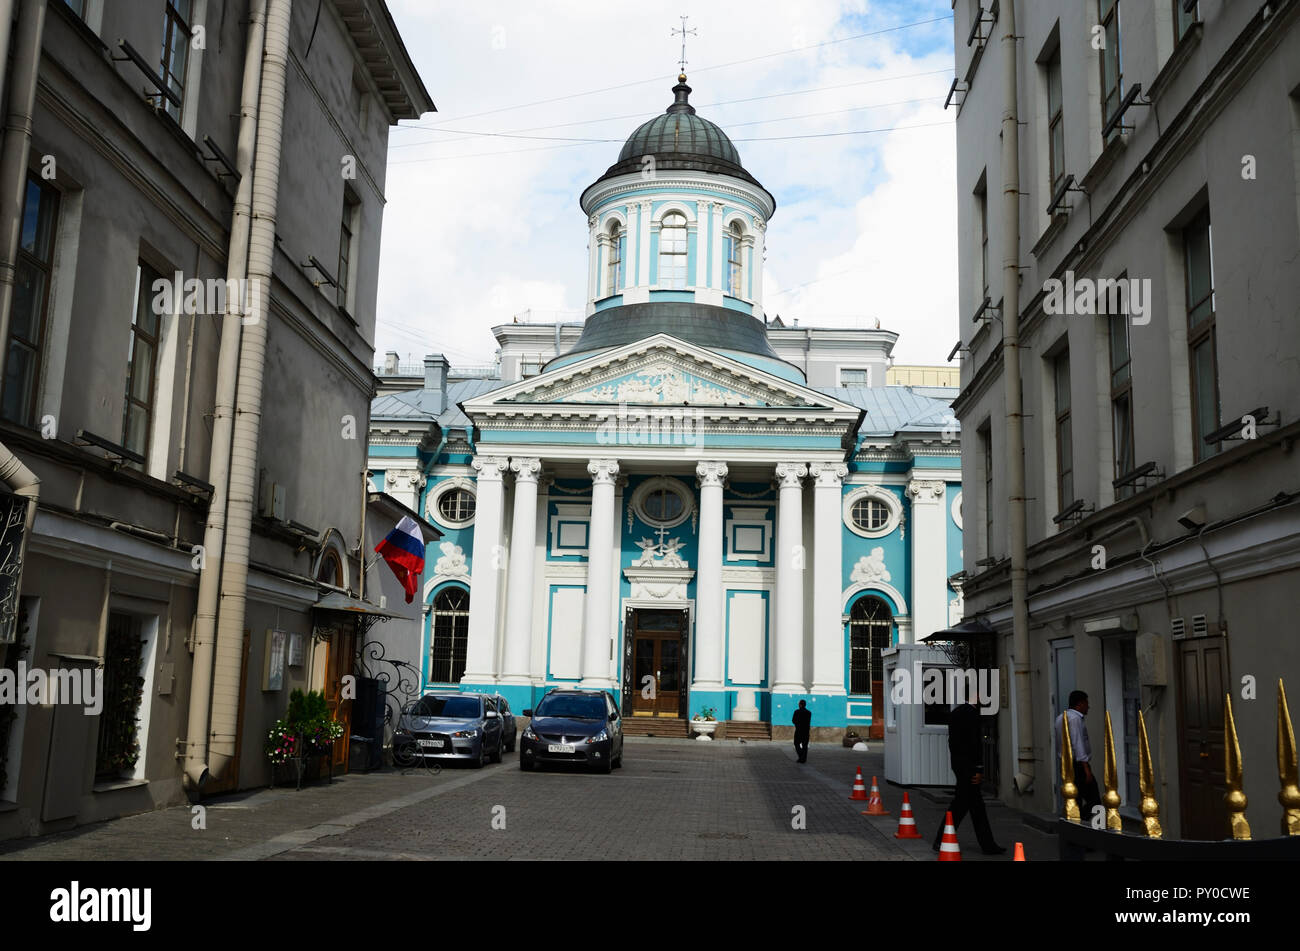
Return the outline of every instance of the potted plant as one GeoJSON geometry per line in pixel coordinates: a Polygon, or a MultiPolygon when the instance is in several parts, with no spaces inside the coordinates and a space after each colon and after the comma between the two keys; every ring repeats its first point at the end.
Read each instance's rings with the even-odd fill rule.
{"type": "Polygon", "coordinates": [[[696,713],[691,722],[692,731],[696,734],[697,740],[710,741],[718,725],[715,707],[706,707],[696,713]]]}

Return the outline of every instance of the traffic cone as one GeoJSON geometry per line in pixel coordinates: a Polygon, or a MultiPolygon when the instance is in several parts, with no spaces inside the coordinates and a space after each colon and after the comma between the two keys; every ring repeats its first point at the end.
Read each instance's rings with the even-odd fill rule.
{"type": "Polygon", "coordinates": [[[945,815],[945,823],[940,846],[938,861],[961,861],[961,853],[954,826],[951,811],[947,811],[945,815]]]}
{"type": "Polygon", "coordinates": [[[877,778],[873,775],[873,780],[866,810],[862,811],[862,815],[871,815],[878,816],[889,815],[890,813],[884,809],[882,800],[877,783],[877,778]]]}
{"type": "Polygon", "coordinates": [[[907,792],[904,791],[899,824],[895,837],[902,839],[922,839],[923,837],[920,833],[915,821],[907,792]]]}
{"type": "Polygon", "coordinates": [[[849,798],[855,801],[860,800],[864,801],[868,799],[866,788],[864,784],[861,770],[858,766],[854,783],[851,794],[849,798]]]}
{"type": "Polygon", "coordinates": [[[1024,854],[1023,844],[1020,842],[1016,842],[1015,844],[1013,861],[1022,862],[1027,861],[1024,854]]]}

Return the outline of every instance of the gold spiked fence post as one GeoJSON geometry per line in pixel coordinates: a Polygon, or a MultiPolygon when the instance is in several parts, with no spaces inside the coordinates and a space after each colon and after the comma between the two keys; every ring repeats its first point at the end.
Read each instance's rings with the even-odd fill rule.
{"type": "Polygon", "coordinates": [[[1105,724],[1106,728],[1105,739],[1104,780],[1105,791],[1101,799],[1106,809],[1105,813],[1106,827],[1109,831],[1122,832],[1122,823],[1118,808],[1122,802],[1118,790],[1117,768],[1111,716],[1108,709],[1105,713],[1105,724]]]}
{"type": "Polygon", "coordinates": [[[1229,813],[1229,819],[1233,840],[1251,840],[1251,832],[1245,813],[1248,801],[1243,789],[1243,763],[1232,711],[1231,695],[1225,692],[1224,715],[1225,762],[1225,783],[1228,790],[1224,797],[1229,813]]]}
{"type": "Polygon", "coordinates": [[[1060,774],[1062,783],[1061,790],[1064,802],[1064,818],[1070,821],[1080,822],[1080,813],[1077,800],[1079,791],[1074,781],[1074,763],[1070,737],[1068,711],[1061,715],[1062,728],[1060,774]]]}
{"type": "Polygon", "coordinates": [[[1277,752],[1278,770],[1281,787],[1278,798],[1283,808],[1281,824],[1283,834],[1290,836],[1300,835],[1300,777],[1298,767],[1296,739],[1288,707],[1283,680],[1279,677],[1278,686],[1277,719],[1277,752]]]}
{"type": "Polygon", "coordinates": [[[1141,710],[1138,710],[1138,721],[1140,742],[1139,751],[1139,783],[1141,796],[1140,811],[1143,817],[1144,827],[1147,837],[1157,839],[1162,838],[1162,831],[1159,821],[1159,807],[1155,797],[1155,786],[1154,773],[1144,716],[1141,710]]]}

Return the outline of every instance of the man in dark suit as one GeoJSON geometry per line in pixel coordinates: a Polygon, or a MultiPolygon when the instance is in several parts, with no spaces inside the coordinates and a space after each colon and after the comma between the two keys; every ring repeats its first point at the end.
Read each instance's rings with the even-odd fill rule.
{"type": "MultiPolygon", "coordinates": [[[[958,827],[966,814],[970,813],[979,843],[984,853],[993,855],[1005,853],[1006,849],[998,845],[994,840],[981,794],[983,747],[978,709],[969,703],[963,703],[953,709],[949,716],[949,741],[951,765],[956,781],[954,796],[949,808],[952,814],[954,830],[958,827]]],[[[939,851],[943,828],[941,822],[932,845],[934,851],[939,851]]]]}
{"type": "Polygon", "coordinates": [[[798,709],[794,713],[792,719],[794,726],[794,743],[798,763],[806,763],[810,733],[811,713],[806,707],[806,701],[800,700],[798,709]]]}

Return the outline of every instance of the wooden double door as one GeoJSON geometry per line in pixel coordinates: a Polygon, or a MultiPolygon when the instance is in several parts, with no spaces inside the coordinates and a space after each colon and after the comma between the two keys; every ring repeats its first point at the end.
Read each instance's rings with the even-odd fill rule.
{"type": "Polygon", "coordinates": [[[685,686],[689,675],[685,647],[686,612],[679,610],[656,610],[638,609],[630,617],[632,711],[634,716],[684,717],[685,686]]]}
{"type": "Polygon", "coordinates": [[[1179,756],[1182,815],[1182,838],[1190,839],[1219,840],[1231,835],[1224,795],[1226,786],[1223,707],[1229,672],[1226,638],[1208,637],[1177,642],[1180,683],[1179,726],[1179,756]]]}

